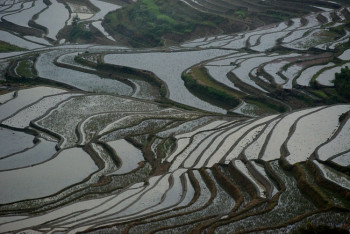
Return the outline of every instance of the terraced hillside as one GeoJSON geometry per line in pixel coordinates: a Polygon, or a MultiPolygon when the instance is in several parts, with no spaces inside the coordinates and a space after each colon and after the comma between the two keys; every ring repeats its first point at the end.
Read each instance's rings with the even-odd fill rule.
{"type": "MultiPolygon", "coordinates": [[[[124,47],[120,30],[115,34],[108,30],[107,20],[114,15],[121,14],[145,3],[158,5],[163,2],[141,1],[137,3],[93,0],[39,1],[0,0],[0,39],[4,49],[0,54],[0,218],[0,233],[190,233],[291,233],[323,231],[329,233],[350,231],[350,101],[342,89],[347,83],[338,82],[339,77],[347,77],[346,66],[350,67],[350,7],[348,1],[251,1],[181,1],[181,9],[198,14],[208,14],[218,22],[234,23],[250,30],[234,33],[228,29],[225,33],[216,26],[212,36],[192,31],[188,41],[168,47],[145,49],[124,47]],[[61,20],[51,21],[57,13],[61,20]],[[71,44],[67,41],[74,41],[80,44],[71,44]],[[95,41],[99,44],[83,44],[95,41]]],[[[170,20],[160,7],[156,13],[160,18],[170,20]]]]}
{"type": "Polygon", "coordinates": [[[63,44],[68,41],[74,42],[81,41],[85,41],[107,44],[114,44],[115,40],[107,33],[101,23],[105,15],[109,12],[120,8],[125,4],[122,0],[117,4],[97,0],[93,1],[65,0],[66,1],[46,0],[15,1],[9,0],[0,1],[1,8],[0,19],[1,41],[18,44],[21,48],[34,49],[52,45],[63,44]]]}
{"type": "Polygon", "coordinates": [[[323,9],[336,9],[340,6],[337,2],[321,1],[277,1],[269,0],[263,1],[247,0],[243,1],[237,0],[211,0],[207,1],[199,0],[183,0],[179,1],[169,0],[162,1],[156,0],[143,0],[117,11],[109,13],[103,23],[108,31],[115,37],[126,42],[133,47],[152,47],[162,45],[170,45],[176,42],[181,42],[190,38],[216,34],[220,33],[232,33],[244,30],[251,30],[272,23],[279,22],[307,14],[313,11],[319,11],[323,9]]]}
{"type": "Polygon", "coordinates": [[[192,38],[251,30],[259,27],[305,15],[311,12],[317,12],[326,9],[338,9],[344,4],[348,3],[344,0],[339,0],[335,2],[310,0],[298,2],[287,0],[280,1],[226,0],[204,1],[144,0],[135,2],[123,0],[104,1],[96,0],[87,1],[75,0],[15,0],[2,0],[0,4],[0,30],[2,30],[2,41],[14,40],[23,48],[33,49],[45,46],[63,44],[67,42],[109,44],[118,45],[122,44],[135,47],[154,47],[162,45],[172,45],[192,38]]]}
{"type": "Polygon", "coordinates": [[[1,152],[1,185],[5,188],[0,195],[2,216],[0,228],[1,232],[31,230],[42,232],[60,231],[67,232],[87,231],[118,232],[125,230],[133,233],[171,230],[175,232],[206,231],[225,232],[229,231],[297,230],[308,222],[316,225],[323,224],[322,219],[332,219],[326,224],[332,227],[346,228],[349,220],[349,131],[350,105],[325,106],[295,111],[291,113],[251,119],[240,117],[210,116],[197,112],[162,106],[152,102],[112,95],[99,95],[40,86],[18,91],[13,95],[1,96],[6,102],[0,106],[2,123],[1,138],[24,143],[14,145],[1,152]]]}

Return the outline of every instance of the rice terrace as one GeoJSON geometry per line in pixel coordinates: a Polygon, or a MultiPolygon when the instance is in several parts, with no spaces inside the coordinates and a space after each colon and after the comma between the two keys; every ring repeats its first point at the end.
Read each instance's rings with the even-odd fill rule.
{"type": "Polygon", "coordinates": [[[350,233],[350,0],[37,0],[0,0],[0,233],[283,233],[350,233]]]}

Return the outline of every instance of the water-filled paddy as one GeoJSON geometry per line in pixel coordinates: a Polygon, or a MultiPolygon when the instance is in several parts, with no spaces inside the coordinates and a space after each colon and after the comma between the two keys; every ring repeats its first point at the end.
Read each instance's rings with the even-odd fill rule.
{"type": "Polygon", "coordinates": [[[45,161],[51,158],[56,152],[55,145],[56,147],[56,142],[51,142],[41,138],[39,143],[33,147],[20,153],[18,153],[9,157],[0,160],[0,171],[7,170],[11,170],[24,167],[32,166],[45,161]]]}
{"type": "Polygon", "coordinates": [[[47,36],[52,39],[56,40],[56,36],[61,29],[65,26],[65,24],[69,17],[69,12],[67,8],[65,8],[64,4],[59,2],[56,0],[51,0],[52,4],[44,11],[39,15],[38,19],[34,20],[37,21],[35,22],[47,28],[48,32],[47,36]]]}
{"type": "Polygon", "coordinates": [[[129,86],[117,80],[113,79],[106,78],[102,78],[97,75],[82,72],[61,67],[56,66],[53,62],[55,58],[68,52],[64,51],[59,50],[41,54],[37,61],[35,66],[38,71],[39,76],[45,78],[64,83],[78,88],[85,91],[93,92],[97,92],[110,93],[124,95],[130,95],[132,92],[132,88],[129,86]]]}
{"type": "Polygon", "coordinates": [[[22,151],[33,146],[34,145],[33,140],[34,140],[34,136],[23,132],[11,130],[6,128],[0,127],[0,147],[1,151],[0,154],[0,158],[22,151]]]}
{"type": "Polygon", "coordinates": [[[9,32],[0,30],[0,36],[1,40],[14,45],[27,49],[35,49],[44,47],[45,46],[41,45],[22,39],[22,38],[10,33],[9,32]]]}
{"type": "Polygon", "coordinates": [[[31,167],[9,171],[0,172],[0,186],[7,189],[3,190],[0,196],[0,204],[8,203],[26,199],[30,199],[47,196],[57,192],[66,187],[82,181],[92,173],[98,169],[94,162],[89,155],[80,148],[72,148],[60,152],[57,156],[48,162],[31,167]]]}
{"type": "Polygon", "coordinates": [[[118,140],[111,142],[107,143],[115,152],[117,156],[121,161],[121,167],[115,172],[112,174],[123,174],[128,173],[137,168],[138,167],[140,162],[144,160],[143,156],[141,151],[134,146],[125,140],[123,138],[122,140],[118,140]]]}
{"type": "Polygon", "coordinates": [[[223,50],[203,50],[201,51],[197,51],[162,53],[158,52],[154,53],[124,54],[109,54],[104,57],[105,62],[108,63],[131,67],[152,71],[154,73],[167,84],[167,88],[169,89],[169,99],[204,110],[213,111],[222,113],[226,111],[201,100],[192,94],[184,87],[184,83],[181,79],[181,73],[187,68],[204,60],[232,53],[231,51],[223,50]]]}

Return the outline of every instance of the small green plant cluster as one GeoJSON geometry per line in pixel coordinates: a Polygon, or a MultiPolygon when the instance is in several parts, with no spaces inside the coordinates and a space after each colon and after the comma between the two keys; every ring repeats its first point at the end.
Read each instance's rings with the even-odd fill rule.
{"type": "Polygon", "coordinates": [[[170,137],[165,140],[160,144],[158,145],[156,151],[157,149],[157,156],[160,158],[165,158],[170,150],[175,147],[176,143],[176,140],[174,138],[170,137]]]}
{"type": "Polygon", "coordinates": [[[24,60],[19,62],[17,67],[16,70],[17,74],[21,76],[21,77],[30,78],[34,77],[34,75],[32,71],[33,62],[30,60],[24,60]]]}
{"type": "Polygon", "coordinates": [[[72,23],[72,27],[69,33],[68,37],[69,41],[73,41],[73,42],[80,38],[86,40],[90,40],[92,37],[92,32],[84,28],[84,24],[78,23],[79,19],[80,18],[74,18],[72,23]]]}
{"type": "Polygon", "coordinates": [[[336,90],[339,95],[346,98],[350,99],[350,70],[348,66],[344,67],[346,68],[342,68],[340,73],[336,73],[335,75],[335,79],[333,82],[336,90]]]}
{"type": "Polygon", "coordinates": [[[350,21],[347,21],[346,23],[333,27],[329,27],[329,31],[332,32],[337,33],[335,34],[341,35],[345,33],[343,32],[350,28],[350,21]]]}
{"type": "Polygon", "coordinates": [[[238,10],[234,12],[234,15],[238,17],[243,19],[246,18],[246,12],[243,10],[238,10]]]}
{"type": "Polygon", "coordinates": [[[3,41],[0,41],[0,53],[7,52],[17,51],[21,51],[26,50],[26,49],[13,45],[3,41]]]}

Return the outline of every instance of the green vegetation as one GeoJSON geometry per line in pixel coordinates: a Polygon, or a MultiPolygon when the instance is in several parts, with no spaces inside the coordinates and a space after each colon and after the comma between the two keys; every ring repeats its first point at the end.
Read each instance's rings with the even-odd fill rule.
{"type": "Polygon", "coordinates": [[[79,19],[77,17],[73,19],[71,31],[70,29],[68,36],[69,41],[75,42],[76,41],[80,38],[85,40],[89,40],[91,39],[93,35],[92,34],[89,30],[86,29],[84,24],[78,23],[79,19]]]}
{"type": "MultiPolygon", "coordinates": [[[[313,88],[311,88],[307,91],[309,92],[317,97],[322,99],[322,101],[317,101],[323,104],[331,105],[334,104],[341,102],[342,102],[343,98],[341,98],[334,87],[321,87],[317,85],[313,88]]],[[[303,99],[304,102],[308,104],[308,106],[312,106],[315,103],[311,98],[310,101],[303,99]]]]}
{"type": "Polygon", "coordinates": [[[181,78],[185,81],[185,86],[195,93],[206,98],[212,99],[214,101],[219,102],[223,106],[235,107],[240,103],[239,101],[240,95],[232,90],[228,87],[217,82],[212,78],[208,74],[204,67],[193,67],[188,74],[183,73],[181,78]]]}
{"type": "Polygon", "coordinates": [[[340,73],[336,73],[335,76],[334,85],[336,90],[340,96],[350,99],[350,71],[349,67],[346,66],[345,68],[342,68],[340,73]]]}
{"type": "Polygon", "coordinates": [[[285,21],[297,15],[294,14],[289,12],[274,10],[268,10],[267,12],[266,10],[266,15],[272,18],[274,18],[279,21],[285,21]]]}
{"type": "Polygon", "coordinates": [[[167,138],[160,143],[157,147],[157,152],[158,158],[165,158],[169,152],[175,148],[176,144],[176,139],[175,139],[171,137],[169,138],[167,138]]]}
{"type": "Polygon", "coordinates": [[[322,90],[318,90],[314,89],[315,90],[310,90],[310,92],[318,96],[319,97],[324,98],[322,99],[327,99],[328,97],[328,95],[324,92],[322,90]]]}
{"type": "Polygon", "coordinates": [[[232,108],[236,106],[241,102],[238,100],[242,99],[246,102],[260,108],[260,113],[262,109],[267,113],[274,113],[278,112],[282,113],[287,111],[286,107],[272,102],[266,98],[262,97],[252,97],[236,91],[218,82],[210,76],[205,68],[198,66],[199,67],[194,67],[187,73],[182,73],[182,78],[185,82],[185,86],[190,90],[196,95],[202,98],[212,102],[219,106],[232,108]]]}
{"type": "Polygon", "coordinates": [[[243,19],[246,18],[246,12],[243,10],[238,10],[234,12],[234,15],[238,17],[243,19]]]}
{"type": "Polygon", "coordinates": [[[30,60],[24,60],[19,62],[17,67],[16,70],[17,74],[21,76],[22,77],[30,78],[34,77],[34,75],[32,71],[33,62],[30,60]]]}
{"type": "Polygon", "coordinates": [[[335,27],[330,27],[329,29],[330,31],[341,35],[342,34],[344,34],[344,30],[347,29],[349,29],[350,27],[350,21],[347,21],[346,23],[339,25],[335,27]]]}
{"type": "Polygon", "coordinates": [[[260,97],[247,97],[243,100],[246,102],[250,104],[255,105],[263,109],[269,110],[273,113],[275,111],[282,113],[287,111],[286,107],[285,107],[281,105],[277,105],[268,101],[266,98],[260,97]]]}
{"type": "Polygon", "coordinates": [[[132,46],[138,47],[143,46],[159,46],[164,44],[164,39],[176,41],[182,41],[186,35],[189,36],[196,28],[201,26],[214,29],[226,20],[222,17],[205,14],[188,7],[183,2],[174,0],[166,0],[162,1],[158,0],[141,0],[117,11],[108,14],[103,22],[107,30],[113,35],[117,35],[128,40],[132,46]]]}
{"type": "Polygon", "coordinates": [[[26,50],[26,49],[13,45],[3,41],[0,41],[0,53],[9,52],[17,51],[21,51],[26,50]]]}

